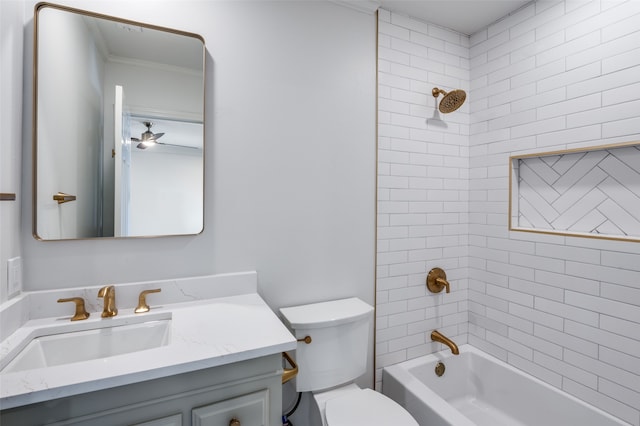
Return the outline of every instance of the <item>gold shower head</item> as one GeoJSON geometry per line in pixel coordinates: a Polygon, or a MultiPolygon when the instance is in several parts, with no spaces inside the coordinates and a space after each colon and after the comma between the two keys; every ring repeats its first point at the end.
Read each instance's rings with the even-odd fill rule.
{"type": "Polygon", "coordinates": [[[432,94],[436,99],[440,94],[444,94],[443,99],[439,102],[439,108],[440,112],[445,113],[449,113],[454,111],[458,109],[464,102],[466,98],[466,92],[460,89],[453,90],[449,92],[445,92],[445,91],[436,87],[432,89],[432,94]]]}

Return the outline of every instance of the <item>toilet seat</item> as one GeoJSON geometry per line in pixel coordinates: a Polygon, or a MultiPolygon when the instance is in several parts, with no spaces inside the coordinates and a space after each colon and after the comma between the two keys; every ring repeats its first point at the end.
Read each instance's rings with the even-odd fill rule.
{"type": "Polygon", "coordinates": [[[327,426],[387,426],[391,425],[418,426],[418,423],[413,418],[404,408],[394,401],[378,392],[370,389],[358,389],[327,401],[325,411],[327,426]]]}

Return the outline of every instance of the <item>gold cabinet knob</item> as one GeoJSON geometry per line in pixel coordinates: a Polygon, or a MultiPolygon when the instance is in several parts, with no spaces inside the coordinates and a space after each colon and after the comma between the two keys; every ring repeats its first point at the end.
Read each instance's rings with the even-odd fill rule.
{"type": "Polygon", "coordinates": [[[232,418],[229,424],[229,426],[241,426],[241,422],[236,418],[232,418]]]}

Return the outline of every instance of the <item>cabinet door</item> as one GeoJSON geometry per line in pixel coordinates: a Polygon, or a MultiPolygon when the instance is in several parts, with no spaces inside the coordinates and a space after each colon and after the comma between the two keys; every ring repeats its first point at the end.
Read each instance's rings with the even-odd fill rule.
{"type": "Polygon", "coordinates": [[[268,426],[269,410],[269,396],[268,389],[264,389],[256,392],[240,396],[193,409],[192,412],[192,426],[268,426]],[[234,418],[238,422],[233,422],[234,418]]]}
{"type": "Polygon", "coordinates": [[[182,426],[182,413],[181,413],[161,418],[136,424],[130,426],[182,426]]]}

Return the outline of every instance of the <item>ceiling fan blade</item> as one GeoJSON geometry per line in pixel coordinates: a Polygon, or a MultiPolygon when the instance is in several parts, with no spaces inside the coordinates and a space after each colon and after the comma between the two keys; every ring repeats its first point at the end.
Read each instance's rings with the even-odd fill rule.
{"type": "Polygon", "coordinates": [[[152,139],[152,140],[156,140],[163,136],[166,133],[162,132],[161,133],[157,133],[153,134],[152,139]]]}
{"type": "Polygon", "coordinates": [[[133,142],[139,142],[142,141],[138,138],[132,137],[129,139],[133,142]]]}
{"type": "Polygon", "coordinates": [[[169,146],[181,148],[194,149],[200,150],[201,149],[200,147],[183,145],[167,143],[159,142],[157,142],[157,145],[169,146]]]}
{"type": "Polygon", "coordinates": [[[139,149],[146,149],[148,146],[144,143],[140,142],[142,143],[138,143],[136,147],[139,149]]]}

